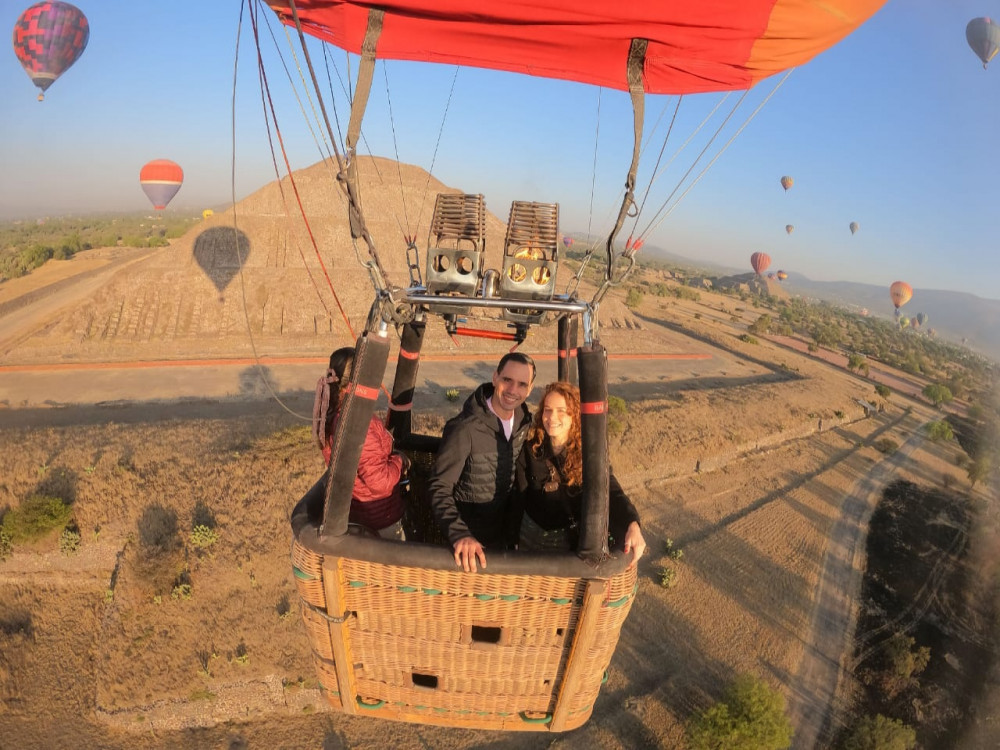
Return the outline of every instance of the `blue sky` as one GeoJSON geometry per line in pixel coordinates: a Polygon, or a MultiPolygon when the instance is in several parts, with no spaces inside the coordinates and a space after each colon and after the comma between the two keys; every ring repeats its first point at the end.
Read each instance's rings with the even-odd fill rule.
{"type": "MultiPolygon", "coordinates": [[[[885,284],[900,278],[919,288],[950,289],[1000,299],[1000,264],[996,259],[1000,183],[997,179],[1000,61],[986,72],[965,42],[965,24],[978,15],[1000,16],[1000,0],[891,0],[873,19],[845,41],[793,72],[765,107],[647,240],[677,254],[749,269],[749,255],[758,249],[772,255],[773,266],[821,280],[846,280],[885,284]],[[778,183],[783,173],[797,181],[786,194],[778,183]],[[855,236],[847,228],[853,220],[861,225],[855,236]]],[[[199,208],[229,203],[233,170],[232,103],[239,2],[115,3],[78,0],[92,27],[89,45],[81,59],[50,88],[43,104],[12,52],[0,69],[0,219],[100,210],[131,211],[150,207],[137,182],[140,165],[157,157],[181,163],[186,179],[170,208],[199,208]]],[[[372,152],[429,169],[439,131],[442,138],[433,175],[451,186],[486,195],[488,209],[504,219],[512,199],[560,202],[563,232],[605,234],[615,214],[631,148],[631,109],[624,93],[570,83],[464,68],[391,62],[377,70],[364,130],[372,152]],[[443,129],[441,124],[453,79],[456,87],[443,129]],[[394,117],[387,114],[386,78],[394,117]]],[[[274,179],[263,122],[252,41],[245,21],[237,76],[235,197],[241,199],[274,179]]],[[[315,163],[320,157],[269,40],[263,44],[281,129],[296,169],[315,163]]],[[[700,135],[655,182],[638,224],[645,228],[705,142],[700,135]]],[[[673,154],[722,95],[686,97],[665,154],[673,154]]],[[[639,174],[640,199],[650,176],[665,126],[654,131],[639,174]]],[[[732,119],[740,125],[777,82],[775,78],[758,85],[732,119]]],[[[671,113],[675,98],[647,98],[647,135],[666,105],[671,113]]],[[[0,15],[9,30],[28,3],[0,0],[0,15]]],[[[331,58],[346,76],[346,56],[338,51],[331,58]]],[[[731,124],[707,159],[736,129],[731,124]]],[[[716,129],[722,118],[716,115],[704,132],[716,129]]]]}

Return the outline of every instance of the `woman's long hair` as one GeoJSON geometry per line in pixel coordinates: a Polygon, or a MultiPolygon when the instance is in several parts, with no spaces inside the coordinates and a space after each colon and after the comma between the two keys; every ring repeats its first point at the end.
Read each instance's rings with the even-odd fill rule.
{"type": "Polygon", "coordinates": [[[342,347],[331,354],[329,362],[329,372],[337,376],[338,382],[331,388],[329,406],[326,415],[327,436],[332,434],[332,427],[334,418],[339,410],[343,395],[351,377],[355,351],[355,347],[342,347]]]}
{"type": "Polygon", "coordinates": [[[536,457],[542,456],[547,437],[542,420],[543,411],[547,397],[552,393],[559,393],[566,401],[567,413],[572,421],[564,450],[565,461],[562,470],[566,481],[569,485],[578,486],[582,485],[582,437],[580,411],[580,392],[578,388],[566,382],[558,381],[547,385],[533,419],[527,440],[529,448],[536,457]]]}
{"type": "Polygon", "coordinates": [[[312,432],[318,447],[325,449],[332,433],[334,419],[339,410],[344,391],[351,378],[354,356],[354,347],[343,347],[331,353],[328,370],[317,382],[314,402],[312,432]]]}

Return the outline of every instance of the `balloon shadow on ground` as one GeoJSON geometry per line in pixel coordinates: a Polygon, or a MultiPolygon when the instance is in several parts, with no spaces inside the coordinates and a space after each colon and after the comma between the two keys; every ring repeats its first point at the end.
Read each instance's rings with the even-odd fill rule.
{"type": "Polygon", "coordinates": [[[254,365],[241,371],[239,375],[239,396],[244,397],[266,397],[279,392],[279,382],[269,367],[262,365],[254,365]]]}
{"type": "Polygon", "coordinates": [[[243,232],[231,227],[212,227],[200,233],[195,240],[193,250],[194,259],[205,274],[212,282],[221,296],[225,289],[246,262],[251,248],[249,239],[243,232]]]}

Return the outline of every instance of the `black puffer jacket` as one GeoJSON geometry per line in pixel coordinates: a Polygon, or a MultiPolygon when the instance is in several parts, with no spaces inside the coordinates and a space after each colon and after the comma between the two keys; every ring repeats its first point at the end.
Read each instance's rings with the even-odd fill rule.
{"type": "Polygon", "coordinates": [[[434,474],[429,485],[431,504],[436,519],[447,538],[453,544],[462,538],[472,536],[486,547],[501,548],[515,544],[509,516],[510,496],[514,477],[516,456],[520,453],[531,419],[530,412],[523,403],[515,413],[511,440],[507,441],[499,418],[491,412],[487,402],[495,390],[491,383],[483,383],[466,401],[461,413],[447,422],[435,461],[434,474]]]}

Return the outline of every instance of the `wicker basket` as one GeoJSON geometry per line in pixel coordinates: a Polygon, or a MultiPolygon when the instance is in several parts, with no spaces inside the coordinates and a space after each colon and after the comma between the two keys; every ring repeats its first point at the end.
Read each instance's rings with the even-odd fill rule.
{"type": "Polygon", "coordinates": [[[636,590],[636,570],[634,564],[608,578],[475,574],[405,566],[316,553],[295,541],[292,555],[298,589],[303,600],[302,616],[313,649],[320,680],[333,706],[349,713],[448,726],[535,731],[565,731],[582,725],[590,716],[636,590]]]}

